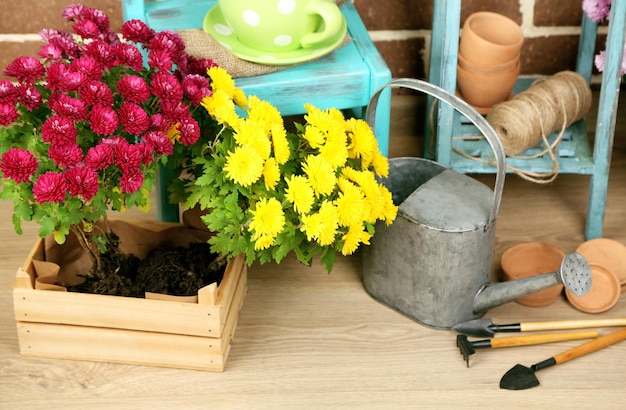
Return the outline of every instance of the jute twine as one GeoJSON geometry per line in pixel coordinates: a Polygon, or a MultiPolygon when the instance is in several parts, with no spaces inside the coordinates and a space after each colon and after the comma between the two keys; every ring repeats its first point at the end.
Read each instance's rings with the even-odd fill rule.
{"type": "MultiPolygon", "coordinates": [[[[507,156],[512,158],[527,159],[537,158],[547,154],[552,162],[552,170],[542,173],[527,171],[507,164],[507,169],[529,181],[543,184],[551,182],[557,177],[559,169],[557,150],[567,127],[585,116],[591,108],[592,98],[591,90],[585,79],[576,72],[562,71],[547,79],[538,79],[526,90],[518,94],[510,100],[495,105],[487,115],[487,119],[498,135],[507,156]],[[537,154],[526,156],[519,156],[520,153],[539,144],[543,141],[544,149],[537,154]],[[550,143],[547,136],[559,130],[557,137],[550,143]]],[[[480,162],[493,164],[493,161],[482,160],[456,149],[456,153],[480,162]]]]}
{"type": "Polygon", "coordinates": [[[584,117],[590,110],[592,97],[590,88],[585,79],[576,72],[568,71],[562,71],[545,80],[537,80],[533,85],[510,100],[496,105],[492,109],[487,115],[487,119],[499,136],[507,156],[515,156],[527,149],[535,146],[547,136],[556,131],[562,131],[574,122],[584,117]]]}

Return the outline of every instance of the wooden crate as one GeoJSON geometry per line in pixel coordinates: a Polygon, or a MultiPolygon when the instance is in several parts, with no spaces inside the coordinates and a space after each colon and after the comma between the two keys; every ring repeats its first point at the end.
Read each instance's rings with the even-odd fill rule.
{"type": "Polygon", "coordinates": [[[34,260],[44,260],[44,246],[41,238],[36,243],[22,268],[18,269],[13,291],[15,316],[18,330],[20,353],[25,356],[44,357],[181,368],[222,372],[229,353],[231,340],[235,331],[239,312],[247,290],[247,268],[244,257],[240,255],[229,262],[220,285],[213,283],[199,290],[197,303],[193,303],[35,289],[34,260]]]}

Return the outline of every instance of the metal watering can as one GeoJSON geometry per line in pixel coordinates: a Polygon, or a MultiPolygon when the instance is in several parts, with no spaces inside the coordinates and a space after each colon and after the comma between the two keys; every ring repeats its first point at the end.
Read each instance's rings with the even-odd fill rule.
{"type": "Polygon", "coordinates": [[[466,103],[447,91],[426,82],[414,79],[395,79],[374,94],[367,109],[366,120],[373,128],[378,98],[385,87],[403,87],[423,92],[449,104],[470,120],[486,138],[493,150],[497,165],[494,191],[475,179],[451,170],[433,161],[420,158],[390,158],[389,177],[381,182],[392,192],[394,203],[399,206],[398,217],[390,226],[378,222],[370,246],[363,247],[363,281],[366,291],[375,299],[421,323],[434,328],[448,329],[461,322],[478,318],[489,309],[560,283],[577,295],[585,295],[591,286],[591,271],[585,258],[577,253],[570,253],[564,259],[558,271],[509,282],[491,283],[492,262],[495,238],[495,227],[505,178],[505,153],[496,133],[486,120],[466,103]]]}

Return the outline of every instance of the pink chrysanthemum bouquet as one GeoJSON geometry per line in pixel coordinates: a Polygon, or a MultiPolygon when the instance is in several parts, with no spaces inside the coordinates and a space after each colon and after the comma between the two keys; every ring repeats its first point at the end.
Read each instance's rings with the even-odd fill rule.
{"type": "Polygon", "coordinates": [[[176,144],[191,145],[199,139],[202,130],[197,120],[204,110],[197,110],[202,99],[212,94],[207,69],[215,65],[212,61],[187,56],[180,35],[169,31],[156,32],[139,20],[128,21],[122,27],[122,39],[110,30],[108,17],[100,10],[80,5],[71,5],[61,14],[72,26],[74,33],[47,29],[40,33],[44,43],[37,57],[20,56],[6,67],[4,74],[16,80],[0,80],[0,174],[2,178],[1,198],[13,200],[14,206],[13,223],[18,234],[22,232],[22,221],[34,221],[40,224],[40,237],[52,235],[61,244],[72,230],[96,259],[107,243],[107,233],[95,232],[94,222],[106,216],[108,210],[123,210],[130,207],[147,207],[159,160],[174,152],[176,144]],[[94,250],[93,241],[100,246],[94,250]]]}

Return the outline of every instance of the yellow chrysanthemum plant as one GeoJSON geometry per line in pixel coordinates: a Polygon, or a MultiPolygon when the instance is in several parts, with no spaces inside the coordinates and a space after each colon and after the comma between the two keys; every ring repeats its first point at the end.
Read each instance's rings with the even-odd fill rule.
{"type": "Polygon", "coordinates": [[[207,212],[201,217],[207,228],[216,234],[210,239],[213,251],[231,257],[244,252],[248,265],[258,260],[261,264],[272,260],[278,263],[292,251],[302,263],[308,266],[317,254],[329,273],[339,252],[344,255],[353,254],[361,244],[368,245],[378,219],[390,225],[398,213],[389,190],[377,179],[388,175],[388,161],[380,151],[372,129],[361,119],[347,118],[337,109],[322,110],[306,104],[305,124],[293,123],[294,131],[288,132],[281,114],[273,105],[254,96],[246,96],[226,71],[218,67],[208,69],[213,92],[200,103],[213,120],[211,138],[202,138],[193,148],[182,172],[177,172],[171,198],[175,201],[184,200],[185,208],[199,207],[207,212]]]}

